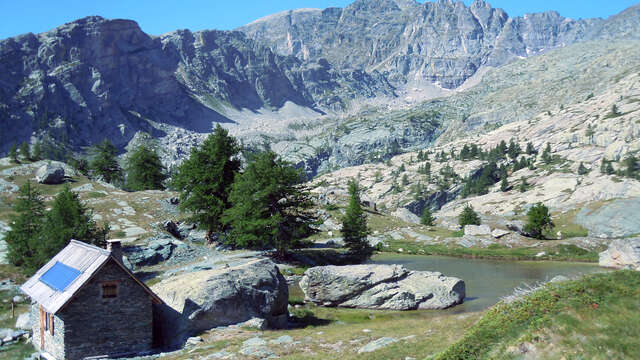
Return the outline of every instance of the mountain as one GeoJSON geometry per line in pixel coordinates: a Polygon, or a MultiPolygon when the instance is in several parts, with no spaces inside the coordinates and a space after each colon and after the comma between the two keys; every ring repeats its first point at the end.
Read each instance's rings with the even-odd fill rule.
{"type": "Polygon", "coordinates": [[[269,45],[279,54],[293,55],[304,60],[324,58],[337,67],[382,71],[396,85],[414,81],[435,83],[449,89],[458,87],[484,66],[499,66],[518,58],[532,56],[548,50],[581,41],[603,38],[638,38],[638,13],[639,5],[607,20],[598,19],[576,20],[565,18],[553,11],[511,18],[501,9],[495,9],[483,0],[476,0],[468,8],[462,1],[442,0],[421,4],[412,0],[358,0],[345,8],[311,9],[288,11],[263,18],[238,29],[254,40],[269,45]]]}
{"type": "Polygon", "coordinates": [[[599,89],[597,85],[637,66],[636,41],[640,24],[640,4],[608,19],[568,20],[553,12],[510,18],[504,11],[479,0],[466,7],[463,2],[443,1],[421,3],[411,0],[358,0],[344,9],[304,9],[272,15],[234,31],[175,31],[158,37],[145,34],[134,21],[86,17],[41,34],[27,34],[0,41],[0,152],[6,153],[13,142],[49,140],[56,146],[78,153],[107,137],[122,150],[130,149],[147,133],[158,140],[165,165],[178,164],[211,130],[215,123],[221,123],[250,148],[272,148],[313,175],[342,167],[383,160],[401,152],[409,151],[532,116],[543,110],[570,104],[599,89]]]}
{"type": "Polygon", "coordinates": [[[0,107],[3,115],[0,136],[1,150],[6,151],[12,141],[21,141],[47,134],[77,149],[108,138],[121,147],[127,144],[139,130],[162,137],[166,130],[157,124],[177,127],[199,133],[211,132],[213,122],[234,123],[225,114],[225,108],[242,109],[253,112],[263,109],[279,109],[289,102],[319,113],[341,108],[344,102],[358,97],[393,96],[393,89],[381,75],[356,70],[338,71],[325,61],[306,61],[275,54],[266,47],[247,39],[242,33],[217,31],[191,32],[183,29],[156,38],[145,34],[135,22],[126,20],[108,20],[98,17],[87,17],[38,35],[28,34],[0,41],[0,107]]]}

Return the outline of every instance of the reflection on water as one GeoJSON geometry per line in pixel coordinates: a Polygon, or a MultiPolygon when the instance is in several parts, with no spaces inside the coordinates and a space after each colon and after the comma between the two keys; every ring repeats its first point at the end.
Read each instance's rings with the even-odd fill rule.
{"type": "Polygon", "coordinates": [[[527,284],[531,285],[543,281],[547,281],[558,275],[572,276],[574,275],[604,271],[595,264],[560,262],[507,261],[476,259],[467,259],[436,256],[425,256],[395,255],[385,254],[373,258],[369,263],[382,264],[400,264],[411,270],[437,271],[449,276],[453,276],[463,279],[466,285],[466,298],[464,303],[449,310],[454,313],[484,310],[499,301],[501,297],[511,294],[515,288],[527,284]]]}

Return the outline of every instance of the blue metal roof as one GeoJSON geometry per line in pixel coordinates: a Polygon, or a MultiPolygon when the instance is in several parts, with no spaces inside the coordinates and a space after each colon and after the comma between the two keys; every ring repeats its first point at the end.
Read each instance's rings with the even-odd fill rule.
{"type": "Polygon", "coordinates": [[[82,272],[66,265],[60,262],[56,262],[53,266],[40,277],[40,281],[52,288],[58,291],[63,292],[82,272]]]}

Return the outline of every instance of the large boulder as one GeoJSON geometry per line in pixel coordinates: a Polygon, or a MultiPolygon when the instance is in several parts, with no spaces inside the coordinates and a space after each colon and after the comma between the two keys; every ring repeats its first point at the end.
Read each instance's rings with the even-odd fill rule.
{"type": "Polygon", "coordinates": [[[157,319],[165,345],[181,345],[188,337],[216,327],[241,323],[255,318],[264,319],[268,327],[273,328],[286,327],[288,315],[288,285],[275,263],[267,259],[261,259],[234,267],[194,272],[175,276],[156,284],[152,289],[165,303],[157,307],[157,319]]]}
{"type": "Polygon", "coordinates": [[[314,303],[318,305],[336,307],[402,310],[429,309],[443,309],[461,303],[465,296],[465,282],[455,277],[447,277],[438,272],[418,271],[411,271],[399,265],[352,265],[350,266],[322,266],[308,269],[300,282],[300,286],[305,294],[305,301],[314,303]]]}
{"type": "Polygon", "coordinates": [[[65,170],[62,164],[56,162],[52,162],[43,165],[37,170],[35,175],[37,183],[46,184],[61,184],[64,180],[65,174],[65,170]]]}
{"type": "Polygon", "coordinates": [[[619,239],[612,242],[607,250],[599,254],[599,265],[603,267],[623,269],[631,269],[640,271],[640,237],[635,238],[619,239]]]}

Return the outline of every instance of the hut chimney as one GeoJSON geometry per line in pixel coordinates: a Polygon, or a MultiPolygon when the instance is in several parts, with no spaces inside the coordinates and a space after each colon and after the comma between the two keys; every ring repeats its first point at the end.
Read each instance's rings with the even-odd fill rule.
{"type": "Polygon", "coordinates": [[[113,239],[111,240],[107,240],[107,251],[111,252],[112,256],[118,261],[122,264],[123,258],[123,253],[121,244],[121,240],[117,239],[113,239]]]}

